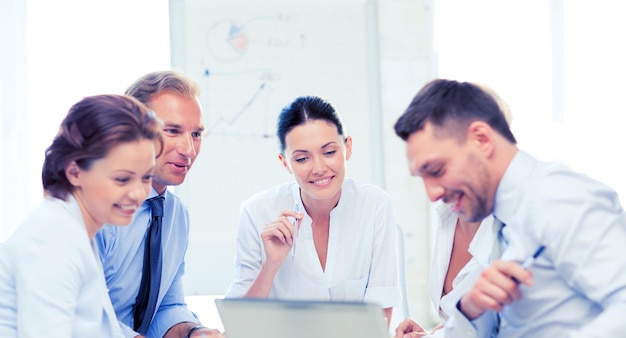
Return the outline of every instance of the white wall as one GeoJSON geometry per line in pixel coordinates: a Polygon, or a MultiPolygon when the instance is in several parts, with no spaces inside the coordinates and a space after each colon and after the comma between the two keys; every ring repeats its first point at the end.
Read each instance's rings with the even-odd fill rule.
{"type": "Polygon", "coordinates": [[[417,1],[379,1],[379,25],[381,64],[382,115],[383,121],[382,127],[385,158],[385,187],[393,198],[398,222],[404,229],[405,237],[407,291],[411,316],[427,328],[435,323],[434,314],[426,289],[430,258],[429,256],[431,239],[430,226],[430,206],[420,178],[410,177],[405,155],[405,144],[394,134],[393,125],[408,105],[411,99],[424,84],[437,75],[437,65],[434,50],[434,32],[433,27],[434,11],[433,2],[428,0],[417,1]]]}

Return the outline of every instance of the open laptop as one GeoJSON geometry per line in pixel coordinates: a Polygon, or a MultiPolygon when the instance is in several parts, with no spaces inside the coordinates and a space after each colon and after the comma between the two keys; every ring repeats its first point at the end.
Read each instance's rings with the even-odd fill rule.
{"type": "Polygon", "coordinates": [[[278,300],[256,299],[216,299],[215,301],[227,338],[348,338],[352,337],[365,338],[390,338],[382,310],[378,305],[364,303],[278,300]]]}

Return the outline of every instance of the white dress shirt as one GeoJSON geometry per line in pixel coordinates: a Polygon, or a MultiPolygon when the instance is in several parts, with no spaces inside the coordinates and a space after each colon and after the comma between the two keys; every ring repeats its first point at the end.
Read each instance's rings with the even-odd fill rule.
{"type": "Polygon", "coordinates": [[[450,261],[458,216],[449,204],[440,204],[437,209],[440,221],[437,231],[428,284],[428,292],[432,302],[438,312],[441,321],[445,322],[456,306],[457,301],[472,288],[481,271],[489,265],[492,248],[495,239],[493,226],[494,218],[490,215],[482,221],[471,242],[468,250],[472,257],[452,281],[453,289],[447,294],[442,297],[442,292],[450,261]]]}
{"type": "Polygon", "coordinates": [[[109,298],[101,264],[98,258],[94,243],[89,240],[80,209],[74,198],[70,195],[67,202],[48,196],[26,219],[16,230],[9,239],[0,246],[0,337],[85,337],[124,337],[109,298]]]}
{"type": "MultiPolygon", "coordinates": [[[[533,274],[534,286],[520,286],[521,299],[505,307],[501,314],[505,323],[500,329],[500,337],[623,337],[626,332],[626,262],[624,256],[626,241],[626,216],[614,190],[584,175],[577,173],[563,165],[540,162],[523,151],[519,151],[510,164],[496,191],[494,215],[506,224],[503,234],[508,244],[501,259],[522,262],[542,244],[547,248],[529,269],[533,274]]],[[[471,322],[457,310],[447,323],[448,337],[487,337],[493,329],[494,324],[483,315],[471,322]]]]}
{"type": "MultiPolygon", "coordinates": [[[[300,299],[334,301],[361,301],[374,303],[386,308],[400,305],[401,295],[397,278],[396,225],[390,196],[381,189],[372,185],[357,185],[352,179],[346,179],[342,187],[341,196],[337,206],[330,212],[330,225],[326,269],[322,270],[314,244],[311,225],[312,221],[303,208],[304,215],[296,241],[296,256],[288,255],[277,272],[268,298],[285,299],[300,299]]],[[[240,297],[245,294],[258,274],[266,256],[260,234],[265,225],[276,219],[284,209],[293,210],[296,201],[301,206],[299,187],[294,181],[274,187],[255,195],[242,204],[238,227],[235,277],[227,292],[226,297],[240,297]]]]}

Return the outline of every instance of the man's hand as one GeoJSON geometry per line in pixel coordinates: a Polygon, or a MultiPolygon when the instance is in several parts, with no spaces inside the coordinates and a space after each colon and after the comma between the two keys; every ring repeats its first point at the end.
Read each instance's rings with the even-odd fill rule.
{"type": "Polygon", "coordinates": [[[411,319],[407,318],[399,324],[395,331],[394,338],[414,338],[423,337],[428,334],[421,326],[411,319]]]}
{"type": "Polygon", "coordinates": [[[225,335],[220,332],[219,330],[215,329],[204,328],[202,329],[198,329],[193,332],[190,337],[194,337],[221,338],[225,338],[225,335]]]}
{"type": "MultiPolygon", "coordinates": [[[[195,327],[201,325],[197,323],[187,322],[181,322],[171,327],[165,334],[163,338],[186,338],[191,330],[195,327]]],[[[190,337],[196,337],[219,338],[226,338],[219,330],[202,327],[194,330],[190,337]]]]}
{"type": "Polygon", "coordinates": [[[502,311],[503,307],[520,298],[519,284],[514,279],[527,286],[532,286],[532,274],[527,270],[523,269],[521,265],[515,262],[498,260],[494,262],[482,272],[471,291],[463,296],[460,301],[460,305],[459,309],[468,319],[472,320],[478,317],[488,310],[496,312],[502,311]]]}

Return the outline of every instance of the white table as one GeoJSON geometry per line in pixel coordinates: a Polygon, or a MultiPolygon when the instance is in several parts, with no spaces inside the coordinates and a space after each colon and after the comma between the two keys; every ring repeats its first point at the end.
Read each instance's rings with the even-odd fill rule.
{"type": "Polygon", "coordinates": [[[185,300],[189,309],[195,313],[199,318],[203,326],[210,328],[219,329],[222,333],[224,329],[214,302],[215,298],[223,298],[223,295],[198,295],[196,296],[186,296],[185,300]]]}

